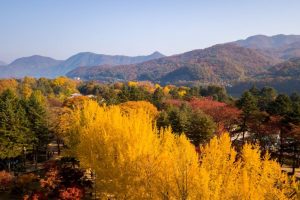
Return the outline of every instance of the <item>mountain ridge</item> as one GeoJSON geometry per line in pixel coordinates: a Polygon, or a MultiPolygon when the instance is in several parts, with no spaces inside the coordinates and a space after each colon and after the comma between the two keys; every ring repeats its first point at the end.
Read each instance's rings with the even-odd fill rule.
{"type": "Polygon", "coordinates": [[[184,81],[210,81],[219,82],[228,81],[231,79],[241,79],[245,76],[262,73],[264,71],[270,66],[277,63],[273,61],[273,59],[263,55],[256,51],[233,44],[220,44],[208,48],[195,50],[172,56],[165,57],[133,65],[111,66],[102,67],[104,66],[88,68],[78,68],[66,74],[70,77],[81,76],[86,79],[109,78],[115,78],[127,80],[143,80],[167,82],[184,81]]]}
{"type": "Polygon", "coordinates": [[[81,52],[72,56],[65,60],[56,60],[52,58],[44,56],[36,55],[25,57],[19,58],[15,60],[6,66],[2,67],[3,72],[0,76],[0,78],[4,78],[13,77],[17,78],[25,76],[44,77],[52,78],[58,76],[64,75],[69,71],[75,68],[85,66],[87,67],[92,65],[99,64],[107,64],[116,65],[122,63],[134,63],[141,62],[162,57],[165,56],[157,51],[149,55],[143,56],[136,56],[134,57],[118,55],[114,56],[102,54],[98,54],[90,52],[81,52]]]}

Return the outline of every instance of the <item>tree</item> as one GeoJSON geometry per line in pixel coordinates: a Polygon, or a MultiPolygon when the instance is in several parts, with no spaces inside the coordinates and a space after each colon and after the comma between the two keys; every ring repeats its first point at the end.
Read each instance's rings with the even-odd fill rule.
{"type": "Polygon", "coordinates": [[[187,130],[189,126],[189,118],[191,111],[190,107],[187,106],[189,105],[183,104],[179,107],[172,106],[167,110],[168,114],[168,120],[170,123],[170,125],[174,133],[181,134],[187,130]]]}
{"type": "Polygon", "coordinates": [[[156,119],[158,115],[158,111],[156,107],[152,104],[146,101],[128,101],[119,105],[121,109],[122,112],[126,114],[130,113],[132,110],[139,111],[137,110],[142,110],[146,112],[150,115],[152,119],[156,119]]]}
{"type": "Polygon", "coordinates": [[[171,198],[180,199],[196,198],[196,187],[198,158],[193,146],[186,139],[184,135],[178,136],[173,135],[169,129],[158,132],[154,127],[151,117],[147,115],[147,112],[130,110],[128,114],[124,115],[118,106],[108,107],[100,107],[94,102],[87,102],[83,109],[77,111],[81,118],[79,126],[80,142],[76,149],[77,154],[83,166],[90,167],[96,172],[97,177],[97,190],[101,197],[106,198],[108,195],[114,198],[125,199],[139,199],[143,198],[154,199],[162,199],[171,198]]]}
{"type": "Polygon", "coordinates": [[[152,96],[152,103],[159,109],[163,108],[162,107],[162,102],[164,98],[164,94],[163,90],[159,87],[157,88],[156,88],[152,96]]]}
{"type": "Polygon", "coordinates": [[[206,145],[201,146],[199,156],[184,134],[179,136],[172,133],[170,129],[158,131],[153,124],[151,117],[144,112],[138,112],[131,110],[124,116],[119,106],[101,107],[95,102],[89,101],[82,108],[75,110],[74,115],[79,116],[79,122],[76,128],[80,137],[80,142],[74,149],[83,167],[92,169],[96,174],[96,180],[97,192],[100,198],[129,199],[213,199],[296,199],[296,182],[289,180],[286,174],[282,173],[280,165],[275,161],[271,160],[268,154],[262,156],[258,145],[245,144],[240,155],[233,148],[228,134],[222,134],[219,138],[215,137],[206,145]]]}
{"type": "Polygon", "coordinates": [[[203,199],[284,199],[296,199],[297,197],[294,193],[297,191],[295,182],[290,182],[286,174],[282,173],[280,165],[275,161],[271,160],[269,153],[262,156],[258,145],[245,144],[243,147],[240,156],[233,148],[228,134],[223,134],[219,138],[215,137],[210,141],[208,145],[202,146],[200,156],[200,174],[202,171],[201,187],[199,191],[203,199]]]}
{"type": "Polygon", "coordinates": [[[216,124],[217,126],[217,133],[221,133],[225,131],[229,131],[229,132],[233,130],[233,126],[237,124],[240,113],[240,110],[239,110],[235,107],[222,102],[215,101],[210,98],[202,98],[200,99],[196,98],[192,98],[189,103],[194,110],[201,110],[206,114],[210,116],[216,124]]]}
{"type": "Polygon", "coordinates": [[[203,112],[199,110],[197,111],[193,111],[189,119],[189,126],[185,132],[187,136],[195,146],[197,146],[206,142],[210,139],[212,138],[214,131],[215,133],[216,128],[215,124],[210,117],[203,113],[203,112]]]}
{"type": "Polygon", "coordinates": [[[1,79],[0,82],[0,94],[6,90],[9,89],[13,91],[14,92],[16,92],[19,84],[15,79],[1,79]]]}
{"type": "Polygon", "coordinates": [[[278,115],[283,116],[291,112],[292,108],[292,103],[288,95],[280,94],[276,97],[275,102],[274,100],[269,108],[268,112],[272,114],[273,115],[278,115]]]}
{"type": "Polygon", "coordinates": [[[277,93],[275,89],[270,87],[263,87],[259,93],[258,102],[258,106],[261,111],[267,111],[272,102],[274,101],[277,95],[277,93]]]}
{"type": "Polygon", "coordinates": [[[27,118],[28,118],[30,131],[31,131],[35,138],[33,142],[33,146],[35,158],[35,162],[37,165],[38,156],[38,152],[43,149],[44,151],[47,147],[47,145],[49,141],[49,129],[47,121],[47,113],[45,107],[45,101],[41,91],[37,90],[31,94],[31,95],[27,101],[25,102],[27,118]]]}
{"type": "Polygon", "coordinates": [[[241,116],[242,120],[240,126],[240,130],[242,133],[242,138],[243,144],[245,141],[245,134],[248,130],[249,128],[248,124],[251,117],[254,113],[258,111],[257,103],[257,99],[248,91],[246,91],[238,101],[237,103],[237,107],[242,110],[242,112],[241,116]]]}
{"type": "Polygon", "coordinates": [[[23,148],[28,146],[33,139],[34,141],[34,137],[30,134],[28,126],[28,121],[26,117],[26,113],[19,99],[15,95],[12,91],[6,90],[1,94],[0,99],[0,159],[8,159],[8,169],[10,170],[11,159],[12,159],[22,154],[23,148]]]}
{"type": "Polygon", "coordinates": [[[213,99],[217,101],[220,101],[224,102],[228,100],[228,96],[225,88],[223,87],[211,85],[206,88],[202,88],[200,92],[201,96],[206,96],[206,97],[210,96],[214,98],[213,99]]]}

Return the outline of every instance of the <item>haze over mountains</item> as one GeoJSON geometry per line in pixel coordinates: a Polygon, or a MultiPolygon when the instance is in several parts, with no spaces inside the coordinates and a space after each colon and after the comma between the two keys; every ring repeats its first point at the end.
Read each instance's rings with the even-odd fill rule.
{"type": "Polygon", "coordinates": [[[14,77],[19,78],[26,76],[43,77],[47,77],[52,78],[52,77],[64,75],[68,72],[78,67],[84,66],[88,67],[89,66],[108,64],[112,66],[123,64],[132,64],[146,61],[163,57],[165,56],[159,52],[155,52],[150,55],[144,56],[137,56],[133,57],[125,56],[114,56],[101,54],[97,54],[89,52],[82,52],[70,57],[67,60],[63,61],[56,60],[48,57],[40,56],[36,55],[17,59],[10,64],[2,68],[2,72],[0,76],[2,78],[14,77]]]}
{"type": "Polygon", "coordinates": [[[172,56],[165,56],[158,52],[152,54],[147,56],[138,56],[134,57],[124,56],[112,56],[87,52],[79,53],[71,57],[64,61],[60,61],[45,57],[39,56],[35,56],[18,59],[12,63],[2,68],[3,72],[0,77],[13,77],[32,76],[39,77],[43,76],[48,77],[53,77],[61,75],[66,75],[70,77],[79,77],[85,80],[113,81],[118,80],[137,80],[141,81],[148,80],[162,83],[181,84],[199,83],[204,84],[217,84],[230,85],[237,82],[253,80],[258,81],[268,78],[295,79],[300,79],[295,73],[299,71],[300,45],[300,35],[280,35],[272,36],[256,35],[243,40],[213,46],[208,48],[195,50],[172,56]]]}

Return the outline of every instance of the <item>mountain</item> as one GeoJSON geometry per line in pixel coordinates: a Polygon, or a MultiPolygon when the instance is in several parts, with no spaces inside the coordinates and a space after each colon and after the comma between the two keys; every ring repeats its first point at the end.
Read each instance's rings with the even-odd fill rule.
{"type": "Polygon", "coordinates": [[[29,57],[25,57],[17,59],[10,64],[6,66],[2,66],[2,73],[0,74],[0,78],[15,77],[19,78],[20,77],[28,76],[39,77],[45,77],[52,78],[58,76],[65,75],[69,71],[75,68],[82,66],[88,67],[89,66],[105,64],[113,65],[126,64],[130,64],[142,62],[147,61],[153,59],[164,57],[161,53],[155,51],[152,55],[131,57],[127,56],[113,56],[86,52],[84,53],[80,53],[73,56],[64,61],[57,60],[47,57],[35,55],[29,57]]]}
{"type": "Polygon", "coordinates": [[[238,96],[242,94],[246,90],[250,89],[254,85],[259,88],[268,87],[272,87],[276,89],[280,93],[291,94],[294,92],[300,92],[300,58],[292,58],[287,61],[277,64],[268,69],[268,71],[255,77],[250,78],[246,80],[234,82],[231,86],[226,89],[230,94],[234,96],[238,96]]]}
{"type": "Polygon", "coordinates": [[[61,63],[61,61],[53,59],[53,58],[36,55],[28,57],[25,57],[17,59],[8,65],[1,68],[3,69],[0,75],[0,77],[5,78],[10,77],[14,77],[35,76],[40,76],[50,67],[55,66],[61,63]]]}
{"type": "Polygon", "coordinates": [[[299,80],[300,76],[300,58],[293,58],[286,61],[284,62],[276,65],[269,69],[269,74],[273,77],[283,77],[298,78],[299,80]]]}
{"type": "Polygon", "coordinates": [[[243,47],[260,50],[263,54],[275,57],[281,59],[286,60],[295,57],[300,57],[300,35],[285,35],[281,34],[279,35],[271,36],[259,35],[251,36],[244,40],[239,40],[233,43],[243,47]]]}
{"type": "Polygon", "coordinates": [[[230,82],[234,80],[240,80],[250,76],[253,76],[267,71],[268,67],[279,62],[279,61],[269,56],[264,55],[255,50],[242,47],[232,44],[225,44],[221,45],[216,45],[209,48],[191,51],[185,53],[167,57],[165,57],[141,63],[128,65],[110,66],[96,66],[88,68],[78,68],[66,74],[71,77],[79,77],[90,80],[91,79],[105,80],[110,79],[137,80],[143,80],[156,81],[164,83],[174,83],[196,81],[200,81],[203,83],[219,83],[230,82]]]}
{"type": "Polygon", "coordinates": [[[149,55],[145,56],[137,56],[133,57],[117,55],[114,56],[101,54],[97,54],[89,52],[83,52],[75,55],[69,58],[58,66],[58,70],[60,74],[64,74],[78,67],[83,67],[99,65],[110,65],[114,66],[119,65],[123,65],[134,64],[143,62],[164,57],[164,55],[158,52],[155,52],[149,55]]]}

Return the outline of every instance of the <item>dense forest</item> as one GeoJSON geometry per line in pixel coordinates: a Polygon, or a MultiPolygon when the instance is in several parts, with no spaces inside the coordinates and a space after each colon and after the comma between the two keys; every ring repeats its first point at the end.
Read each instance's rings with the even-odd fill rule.
{"type": "Polygon", "coordinates": [[[118,82],[106,84],[94,81],[77,81],[63,77],[52,79],[26,77],[22,79],[0,79],[0,199],[158,199],[273,199],[300,199],[299,173],[300,159],[300,95],[296,93],[285,95],[270,87],[257,87],[253,86],[238,98],[231,97],[224,87],[214,85],[191,87],[168,85],[163,86],[149,82],[118,82]]]}

